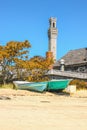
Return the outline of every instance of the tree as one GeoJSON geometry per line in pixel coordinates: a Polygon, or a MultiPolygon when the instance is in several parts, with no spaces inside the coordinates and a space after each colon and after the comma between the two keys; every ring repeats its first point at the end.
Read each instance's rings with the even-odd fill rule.
{"type": "Polygon", "coordinates": [[[32,81],[47,81],[48,79],[47,75],[46,77],[45,74],[49,69],[49,68],[53,63],[53,59],[46,59],[42,57],[38,56],[36,56],[32,58],[28,61],[24,62],[24,68],[25,68],[29,71],[27,71],[29,74],[30,75],[26,77],[27,80],[32,81]]]}
{"type": "Polygon", "coordinates": [[[11,69],[14,67],[12,66],[16,66],[16,68],[19,67],[18,64],[19,61],[23,59],[23,60],[26,59],[27,55],[29,51],[28,52],[28,48],[32,47],[31,46],[29,42],[30,41],[24,40],[26,41],[22,42],[11,41],[6,44],[6,46],[0,46],[0,64],[2,68],[2,70],[1,68],[3,78],[3,82],[4,84],[7,80],[12,78],[12,76],[11,69]]]}

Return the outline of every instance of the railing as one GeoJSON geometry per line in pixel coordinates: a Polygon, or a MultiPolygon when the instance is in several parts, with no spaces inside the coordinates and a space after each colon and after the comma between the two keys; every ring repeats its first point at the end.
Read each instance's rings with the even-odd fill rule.
{"type": "Polygon", "coordinates": [[[53,69],[49,71],[48,74],[49,75],[56,75],[66,77],[74,78],[83,79],[87,79],[87,73],[74,72],[68,71],[62,71],[53,69]]]}

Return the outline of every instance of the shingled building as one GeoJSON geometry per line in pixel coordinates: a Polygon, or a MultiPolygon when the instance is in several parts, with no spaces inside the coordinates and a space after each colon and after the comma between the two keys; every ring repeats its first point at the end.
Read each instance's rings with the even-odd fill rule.
{"type": "Polygon", "coordinates": [[[64,56],[54,64],[53,69],[60,70],[62,69],[62,66],[66,72],[67,71],[80,72],[87,73],[87,48],[81,48],[83,49],[72,50],[70,51],[64,56]]]}

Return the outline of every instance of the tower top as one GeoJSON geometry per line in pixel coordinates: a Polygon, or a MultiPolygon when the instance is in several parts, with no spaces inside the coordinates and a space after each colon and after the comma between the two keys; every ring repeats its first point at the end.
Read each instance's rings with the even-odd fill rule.
{"type": "Polygon", "coordinates": [[[50,17],[49,21],[50,25],[50,28],[56,28],[56,23],[57,19],[53,17],[50,17]]]}
{"type": "Polygon", "coordinates": [[[52,20],[56,21],[58,19],[54,17],[50,17],[49,20],[52,20]]]}

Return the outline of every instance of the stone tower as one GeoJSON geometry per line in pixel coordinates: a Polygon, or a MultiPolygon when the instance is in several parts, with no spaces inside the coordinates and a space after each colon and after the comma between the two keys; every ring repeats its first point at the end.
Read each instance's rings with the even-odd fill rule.
{"type": "Polygon", "coordinates": [[[50,26],[48,30],[48,34],[49,44],[49,52],[52,52],[53,54],[53,58],[55,62],[56,60],[57,46],[56,43],[57,45],[57,37],[58,31],[56,27],[56,18],[51,17],[49,20],[50,26]]]}

